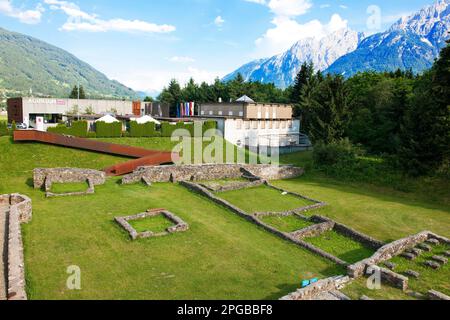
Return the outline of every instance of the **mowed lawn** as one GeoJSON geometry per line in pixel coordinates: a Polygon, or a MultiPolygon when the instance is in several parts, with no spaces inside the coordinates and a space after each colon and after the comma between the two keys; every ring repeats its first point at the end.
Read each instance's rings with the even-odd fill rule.
{"type": "Polygon", "coordinates": [[[280,192],[267,186],[266,185],[240,190],[236,190],[216,193],[217,196],[235,205],[248,213],[265,212],[281,212],[303,207],[313,204],[311,201],[299,198],[288,194],[284,195],[280,192]]]}
{"type": "MultiPolygon", "coordinates": [[[[321,278],[346,272],[334,264],[277,237],[240,218],[229,211],[177,185],[169,184],[156,184],[150,188],[143,185],[120,186],[117,179],[109,179],[106,185],[97,187],[95,195],[77,197],[46,199],[43,191],[31,189],[32,171],[35,167],[78,167],[100,169],[127,159],[39,144],[12,144],[8,137],[0,137],[0,194],[18,192],[28,195],[33,199],[33,221],[23,227],[24,234],[27,286],[30,299],[276,299],[298,288],[300,280],[315,277],[321,278]],[[115,224],[114,217],[139,213],[151,208],[164,208],[174,213],[190,224],[190,231],[156,239],[131,241],[128,235],[115,224]],[[66,288],[67,266],[76,265],[81,268],[81,291],[71,291],[66,288]]],[[[339,182],[307,175],[301,178],[274,182],[277,186],[327,202],[330,206],[308,213],[325,215],[384,241],[392,240],[423,230],[429,230],[450,237],[450,206],[424,200],[422,195],[394,191],[388,188],[374,188],[363,185],[347,185],[339,182]]],[[[257,201],[245,192],[235,198],[241,203],[254,202],[248,210],[277,209],[279,205],[261,197],[257,201]]],[[[123,143],[170,150],[172,143],[164,139],[118,139],[123,143]]]]}

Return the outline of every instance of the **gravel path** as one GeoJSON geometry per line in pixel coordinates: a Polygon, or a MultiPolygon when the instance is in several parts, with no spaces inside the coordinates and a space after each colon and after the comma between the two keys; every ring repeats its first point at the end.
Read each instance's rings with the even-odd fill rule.
{"type": "Polygon", "coordinates": [[[0,261],[0,300],[6,300],[7,296],[6,279],[7,275],[5,262],[6,260],[7,249],[6,232],[6,227],[7,218],[6,210],[10,209],[7,207],[0,206],[0,261]]]}

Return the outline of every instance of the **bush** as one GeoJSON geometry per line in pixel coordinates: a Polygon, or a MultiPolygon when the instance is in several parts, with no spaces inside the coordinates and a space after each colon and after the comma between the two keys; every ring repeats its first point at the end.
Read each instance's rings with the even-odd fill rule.
{"type": "MultiPolygon", "coordinates": [[[[180,122],[175,125],[173,125],[167,122],[163,122],[161,126],[161,136],[166,137],[171,137],[174,131],[180,129],[188,130],[190,137],[194,137],[195,135],[195,124],[193,123],[189,123],[185,124],[184,122],[180,122]]],[[[205,132],[211,129],[216,129],[217,127],[217,122],[215,121],[205,121],[202,125],[202,134],[204,135],[205,132]]]]}
{"type": "Polygon", "coordinates": [[[156,126],[155,123],[151,123],[151,122],[143,124],[139,124],[135,121],[131,121],[133,122],[130,122],[130,131],[128,136],[133,137],[156,137],[161,136],[160,132],[156,130],[156,126]]]}
{"type": "Polygon", "coordinates": [[[313,155],[314,164],[318,167],[329,166],[333,166],[339,164],[351,163],[356,161],[358,156],[362,154],[362,150],[360,148],[353,146],[347,138],[338,142],[335,142],[327,145],[322,143],[318,143],[314,148],[313,155]]]}
{"type": "Polygon", "coordinates": [[[97,137],[102,138],[118,138],[122,136],[122,123],[120,122],[115,122],[110,124],[103,122],[96,122],[95,127],[97,137]]]}
{"type": "Polygon", "coordinates": [[[71,127],[67,127],[67,126],[63,124],[59,124],[55,127],[51,128],[48,128],[47,131],[52,133],[68,135],[78,137],[86,138],[88,135],[88,123],[85,121],[77,121],[73,122],[71,127]]]}
{"type": "Polygon", "coordinates": [[[96,132],[88,132],[87,137],[88,138],[96,138],[97,136],[96,132]]]}
{"type": "Polygon", "coordinates": [[[0,136],[5,136],[9,135],[9,131],[7,126],[7,122],[5,121],[1,121],[0,124],[0,136]]]}
{"type": "Polygon", "coordinates": [[[210,121],[205,121],[203,124],[203,134],[209,130],[213,129],[217,129],[217,123],[218,122],[214,121],[208,120],[210,121]]]}

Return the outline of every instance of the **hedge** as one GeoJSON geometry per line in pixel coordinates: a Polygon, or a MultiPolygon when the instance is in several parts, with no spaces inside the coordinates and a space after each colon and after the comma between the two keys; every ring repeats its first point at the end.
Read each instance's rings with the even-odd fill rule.
{"type": "Polygon", "coordinates": [[[162,136],[160,132],[156,130],[156,126],[155,123],[150,122],[143,124],[139,124],[135,121],[131,121],[133,122],[130,122],[130,126],[129,137],[157,137],[162,136]]]}
{"type": "Polygon", "coordinates": [[[98,138],[114,138],[121,137],[122,135],[122,123],[120,122],[115,122],[110,124],[103,122],[96,122],[95,126],[96,134],[98,138]]]}
{"type": "Polygon", "coordinates": [[[5,136],[9,135],[9,131],[7,126],[7,122],[5,121],[1,121],[0,124],[0,136],[5,136]]]}
{"type": "MultiPolygon", "coordinates": [[[[163,122],[161,126],[161,136],[166,137],[171,137],[174,131],[180,129],[184,129],[188,131],[189,132],[189,136],[194,137],[195,135],[195,127],[194,123],[188,123],[186,124],[182,122],[179,122],[175,125],[171,124],[167,122],[163,122]]],[[[217,128],[217,122],[215,121],[205,121],[202,125],[202,134],[204,135],[206,131],[217,128]]]]}
{"type": "Polygon", "coordinates": [[[67,127],[66,125],[62,124],[57,125],[57,127],[48,128],[47,131],[53,133],[61,134],[79,137],[83,137],[84,138],[88,136],[88,125],[87,121],[77,121],[73,122],[71,127],[67,127]]]}

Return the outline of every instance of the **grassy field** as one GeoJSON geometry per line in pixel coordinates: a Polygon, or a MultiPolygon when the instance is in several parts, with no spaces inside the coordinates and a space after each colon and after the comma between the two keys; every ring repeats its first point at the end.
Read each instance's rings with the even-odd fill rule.
{"type": "MultiPolygon", "coordinates": [[[[33,221],[23,227],[24,234],[27,286],[30,299],[276,299],[298,288],[301,279],[316,277],[320,278],[345,273],[341,268],[263,230],[206,199],[175,184],[156,184],[150,188],[143,185],[121,186],[116,178],[109,179],[105,185],[96,187],[96,195],[64,198],[46,199],[43,191],[32,189],[32,170],[37,167],[75,167],[100,169],[129,159],[40,144],[13,144],[8,137],[0,137],[0,194],[18,192],[31,196],[33,203],[33,221]],[[156,239],[130,241],[128,235],[112,220],[117,216],[133,215],[151,208],[166,208],[190,224],[190,231],[156,239]],[[82,291],[69,291],[65,285],[68,276],[65,269],[72,265],[80,266],[82,274],[82,291]]],[[[420,189],[408,192],[399,191],[387,186],[375,186],[365,183],[348,183],[328,178],[318,174],[307,174],[302,178],[274,182],[277,186],[327,202],[330,206],[313,212],[335,219],[371,236],[387,241],[424,230],[429,230],[450,237],[450,198],[448,185],[444,188],[422,181],[420,189]],[[428,186],[431,191],[423,192],[428,186]]],[[[237,192],[233,199],[251,212],[290,209],[292,203],[278,193],[268,195],[265,189],[237,192]]],[[[167,139],[126,139],[106,140],[154,149],[170,150],[174,144],[167,139]]],[[[296,154],[281,159],[285,162],[302,164],[308,156],[296,154]]],[[[275,222],[289,229],[291,222],[275,222]]],[[[386,290],[385,297],[389,298],[390,291],[386,290]]]]}
{"type": "Polygon", "coordinates": [[[303,239],[307,242],[351,264],[360,261],[373,255],[375,250],[366,247],[360,243],[350,238],[340,234],[335,231],[328,231],[317,237],[303,239]]]}
{"type": "Polygon", "coordinates": [[[148,217],[144,219],[129,221],[129,224],[139,233],[144,232],[151,231],[155,233],[159,233],[168,230],[166,229],[174,225],[174,223],[169,220],[165,217],[161,215],[158,215],[153,217],[148,217]]]}
{"type": "Polygon", "coordinates": [[[286,232],[293,232],[313,225],[313,223],[304,220],[300,218],[295,215],[289,216],[266,216],[259,218],[265,223],[272,226],[281,231],[286,232]]]}
{"type": "Polygon", "coordinates": [[[223,199],[228,201],[249,213],[262,212],[281,212],[307,206],[312,204],[312,202],[289,195],[282,195],[282,193],[267,186],[258,186],[260,187],[249,188],[241,190],[236,190],[218,193],[218,196],[223,199]]]}

